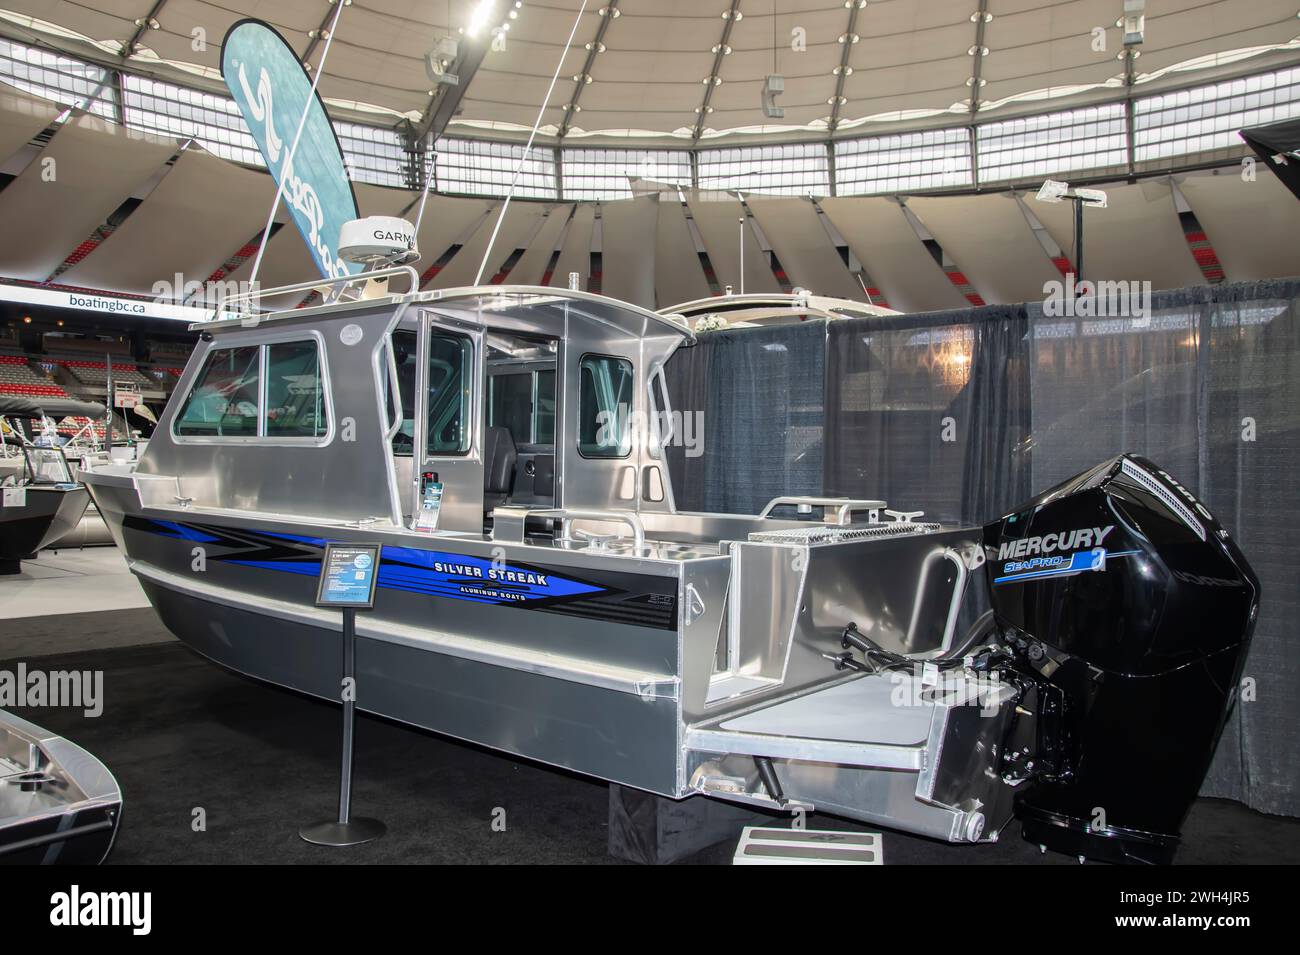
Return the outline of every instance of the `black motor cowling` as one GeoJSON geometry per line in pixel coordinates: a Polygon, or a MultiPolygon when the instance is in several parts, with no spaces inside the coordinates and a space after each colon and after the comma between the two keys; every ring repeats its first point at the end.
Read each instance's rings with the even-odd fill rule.
{"type": "Polygon", "coordinates": [[[1038,712],[1036,765],[1015,807],[1026,839],[1069,854],[1119,861],[1167,862],[1172,859],[1184,819],[1202,783],[1235,696],[1258,609],[1259,581],[1226,531],[1183,485],[1145,458],[1123,454],[1062,483],[985,528],[989,587],[996,621],[1011,643],[1025,649],[1024,664],[1038,712]]]}

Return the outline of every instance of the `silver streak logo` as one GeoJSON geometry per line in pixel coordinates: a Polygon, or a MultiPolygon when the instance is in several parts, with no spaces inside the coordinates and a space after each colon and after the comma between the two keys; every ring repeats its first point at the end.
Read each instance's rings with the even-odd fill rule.
{"type": "Polygon", "coordinates": [[[1084,528],[1003,542],[1000,546],[998,560],[1014,559],[1043,554],[1099,547],[1113,529],[1114,525],[1109,525],[1104,528],[1084,528]]]}

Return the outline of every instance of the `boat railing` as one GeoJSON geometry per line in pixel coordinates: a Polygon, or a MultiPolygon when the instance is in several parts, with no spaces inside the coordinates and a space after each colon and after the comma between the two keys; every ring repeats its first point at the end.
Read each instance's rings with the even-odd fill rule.
{"type": "Polygon", "coordinates": [[[306,292],[337,287],[337,294],[342,295],[350,285],[398,275],[405,275],[410,281],[408,292],[417,291],[420,283],[419,275],[411,265],[402,265],[336,277],[316,279],[267,289],[254,288],[225,298],[216,309],[217,318],[223,315],[247,320],[260,318],[263,313],[259,311],[250,311],[245,306],[260,307],[262,299],[275,298],[296,292],[306,292]]]}
{"type": "Polygon", "coordinates": [[[767,518],[779,506],[794,506],[802,514],[810,513],[813,507],[822,507],[828,515],[834,509],[834,523],[841,525],[851,524],[853,513],[861,511],[878,512],[887,507],[887,502],[878,500],[809,496],[779,496],[769,501],[759,514],[759,518],[767,518]]]}

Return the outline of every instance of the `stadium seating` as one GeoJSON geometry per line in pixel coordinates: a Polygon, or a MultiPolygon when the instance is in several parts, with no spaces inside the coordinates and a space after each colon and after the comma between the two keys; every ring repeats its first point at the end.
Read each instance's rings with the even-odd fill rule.
{"type": "MultiPolygon", "coordinates": [[[[106,387],[108,375],[107,363],[79,360],[61,360],[57,363],[67,369],[75,380],[82,385],[106,387]]],[[[139,372],[135,365],[115,362],[113,368],[113,375],[115,383],[125,383],[134,384],[144,388],[157,388],[157,383],[139,372]]]]}
{"type": "Polygon", "coordinates": [[[69,397],[68,392],[44,375],[33,370],[26,359],[22,356],[0,355],[0,394],[14,396],[35,398],[42,397],[69,397]]]}

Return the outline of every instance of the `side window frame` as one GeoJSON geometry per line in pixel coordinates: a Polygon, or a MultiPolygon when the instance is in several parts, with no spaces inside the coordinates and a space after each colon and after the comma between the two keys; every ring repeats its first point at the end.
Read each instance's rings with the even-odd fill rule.
{"type": "Polygon", "coordinates": [[[622,356],[593,352],[587,352],[580,356],[578,364],[578,379],[576,392],[577,414],[577,433],[575,437],[575,447],[580,457],[588,460],[599,461],[627,460],[631,457],[635,442],[631,434],[632,424],[632,417],[635,413],[635,405],[629,406],[629,418],[626,424],[626,434],[620,436],[619,448],[626,439],[627,448],[620,454],[601,453],[593,454],[583,451],[582,429],[584,409],[582,399],[582,377],[584,366],[589,359],[599,359],[626,365],[631,371],[632,381],[629,394],[630,400],[635,401],[636,384],[635,380],[636,368],[632,360],[622,356]]]}
{"type": "MultiPolygon", "coordinates": [[[[423,402],[424,457],[426,461],[439,458],[467,458],[475,452],[475,432],[476,416],[474,382],[476,366],[476,342],[472,336],[435,325],[429,328],[422,354],[424,367],[423,402]],[[461,425],[464,448],[457,450],[434,449],[430,417],[432,410],[429,406],[429,376],[433,350],[432,343],[435,337],[454,340],[462,347],[462,384],[458,390],[462,396],[461,411],[461,425]],[[468,388],[463,384],[468,380],[468,388]]],[[[487,401],[486,393],[482,400],[487,401]]]]}
{"type": "Polygon", "coordinates": [[[218,344],[214,342],[206,351],[184,403],[178,407],[169,427],[170,437],[175,444],[210,445],[243,445],[302,447],[323,447],[332,443],[336,432],[336,418],[333,403],[327,351],[323,334],[318,330],[301,330],[250,341],[236,341],[218,344]],[[184,412],[194,395],[193,388],[202,378],[214,355],[220,352],[247,347],[257,347],[258,387],[257,435],[232,436],[206,435],[185,435],[177,430],[184,412]],[[319,387],[322,395],[322,406],[326,419],[325,432],[319,436],[273,436],[267,434],[268,362],[268,346],[312,342],[316,348],[319,387]]]}

